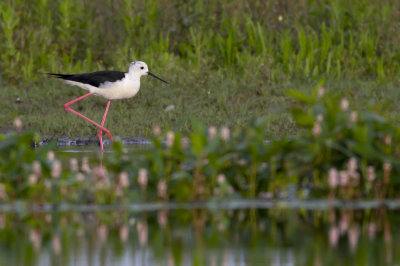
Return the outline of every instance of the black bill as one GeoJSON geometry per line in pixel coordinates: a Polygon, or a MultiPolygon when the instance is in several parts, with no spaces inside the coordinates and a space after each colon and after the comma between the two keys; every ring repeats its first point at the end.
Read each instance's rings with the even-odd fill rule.
{"type": "Polygon", "coordinates": [[[160,78],[154,74],[150,72],[147,72],[147,74],[163,82],[167,84],[170,84],[168,82],[160,78]]]}

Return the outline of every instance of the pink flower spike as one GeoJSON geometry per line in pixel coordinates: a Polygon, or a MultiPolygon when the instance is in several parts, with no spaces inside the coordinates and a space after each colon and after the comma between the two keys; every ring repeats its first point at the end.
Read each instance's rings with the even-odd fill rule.
{"type": "Polygon", "coordinates": [[[148,177],[147,170],[148,169],[142,168],[139,170],[138,177],[138,181],[139,185],[143,190],[146,189],[148,181],[148,177]]]}
{"type": "Polygon", "coordinates": [[[166,198],[167,196],[167,188],[168,190],[167,184],[165,179],[163,179],[159,181],[157,187],[157,195],[161,198],[166,198]]]}
{"type": "Polygon", "coordinates": [[[332,168],[329,170],[328,177],[329,188],[334,189],[338,186],[339,182],[339,174],[336,168],[332,168]]]}
{"type": "Polygon", "coordinates": [[[340,180],[340,185],[344,187],[348,186],[349,182],[349,176],[347,172],[348,171],[341,171],[339,172],[340,180]]]}
{"type": "Polygon", "coordinates": [[[369,182],[373,182],[375,179],[376,178],[375,169],[373,166],[368,166],[367,169],[367,179],[369,182]]]}
{"type": "Polygon", "coordinates": [[[124,171],[119,174],[119,184],[122,188],[126,188],[129,187],[129,180],[128,173],[124,171]]]}
{"type": "Polygon", "coordinates": [[[217,132],[217,128],[214,126],[210,126],[208,130],[208,135],[210,139],[212,139],[216,136],[217,132]]]}
{"type": "Polygon", "coordinates": [[[312,135],[316,137],[320,135],[321,135],[322,129],[321,125],[319,123],[315,123],[312,129],[312,135]]]}
{"type": "Polygon", "coordinates": [[[70,170],[73,171],[78,171],[79,168],[78,161],[76,158],[71,158],[70,161],[70,170]]]}
{"type": "Polygon", "coordinates": [[[350,119],[352,122],[356,122],[358,117],[358,115],[356,111],[352,111],[350,115],[350,119]]]}
{"type": "Polygon", "coordinates": [[[20,132],[22,129],[22,120],[18,117],[14,119],[13,123],[15,128],[17,132],[20,132]]]}
{"type": "Polygon", "coordinates": [[[227,141],[229,140],[230,136],[230,129],[226,126],[225,126],[221,128],[221,139],[226,142],[227,141]]]}
{"type": "Polygon", "coordinates": [[[53,163],[51,172],[51,176],[54,178],[59,178],[61,174],[62,170],[62,166],[60,161],[59,160],[55,160],[53,163]]]}
{"type": "Polygon", "coordinates": [[[343,98],[340,103],[340,106],[343,111],[344,111],[348,110],[349,106],[349,101],[345,98],[343,98]]]}
{"type": "Polygon", "coordinates": [[[226,182],[226,178],[224,174],[219,174],[217,177],[217,181],[219,185],[221,185],[225,183],[226,182]]]}
{"type": "Polygon", "coordinates": [[[175,133],[172,131],[168,131],[167,133],[166,140],[166,144],[168,148],[169,146],[169,148],[173,146],[174,141],[175,137],[175,133]]]}

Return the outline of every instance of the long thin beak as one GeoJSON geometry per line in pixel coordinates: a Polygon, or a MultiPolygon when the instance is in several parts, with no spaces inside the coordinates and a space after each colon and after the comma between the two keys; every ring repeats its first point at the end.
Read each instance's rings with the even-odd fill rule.
{"type": "Polygon", "coordinates": [[[154,74],[148,71],[147,74],[163,82],[167,84],[170,84],[168,82],[160,78],[154,74]]]}

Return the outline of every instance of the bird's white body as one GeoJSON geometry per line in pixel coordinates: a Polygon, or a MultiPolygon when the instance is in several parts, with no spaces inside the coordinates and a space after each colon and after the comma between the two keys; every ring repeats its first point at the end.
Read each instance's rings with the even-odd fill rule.
{"type": "Polygon", "coordinates": [[[98,95],[110,100],[130,98],[134,96],[139,92],[140,86],[140,75],[136,73],[132,73],[128,72],[123,79],[115,82],[106,82],[97,87],[87,84],[74,81],[70,81],[66,80],[66,84],[75,85],[87,90],[96,95],[98,95]]]}

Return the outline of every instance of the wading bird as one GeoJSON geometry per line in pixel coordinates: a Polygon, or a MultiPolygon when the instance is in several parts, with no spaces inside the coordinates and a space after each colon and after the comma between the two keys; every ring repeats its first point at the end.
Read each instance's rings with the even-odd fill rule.
{"type": "Polygon", "coordinates": [[[104,125],[110,104],[112,100],[130,98],[136,95],[140,88],[140,77],[144,75],[149,75],[167,84],[169,83],[148,71],[148,67],[146,63],[139,61],[135,61],[130,64],[128,73],[117,71],[101,71],[89,73],[77,74],[64,74],[48,73],[48,75],[65,80],[67,84],[78,86],[90,92],[78,98],[64,104],[66,110],[75,114],[88,121],[99,128],[99,139],[101,151],[103,152],[103,145],[102,136],[104,130],[112,142],[113,139],[109,130],[104,127],[104,125]],[[100,125],[99,124],[77,112],[69,107],[72,104],[92,95],[92,94],[101,96],[108,99],[107,105],[100,125]]]}

